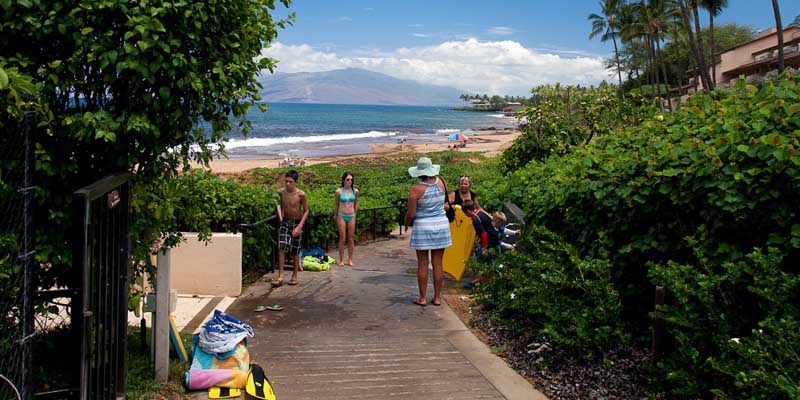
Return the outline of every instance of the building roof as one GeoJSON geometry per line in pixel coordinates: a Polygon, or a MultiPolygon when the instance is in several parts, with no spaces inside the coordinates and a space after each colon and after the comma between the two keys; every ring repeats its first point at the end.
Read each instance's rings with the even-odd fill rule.
{"type": "MultiPolygon", "coordinates": [[[[745,42],[738,44],[726,49],[717,52],[717,55],[721,55],[722,53],[726,53],[733,50],[746,45],[763,39],[770,36],[777,34],[777,29],[776,31],[762,36],[758,36],[755,38],[745,42]]],[[[800,29],[800,14],[788,25],[783,27],[784,32],[789,29],[796,28],[800,29]]],[[[772,29],[776,27],[772,27],[768,29],[772,29]]]]}

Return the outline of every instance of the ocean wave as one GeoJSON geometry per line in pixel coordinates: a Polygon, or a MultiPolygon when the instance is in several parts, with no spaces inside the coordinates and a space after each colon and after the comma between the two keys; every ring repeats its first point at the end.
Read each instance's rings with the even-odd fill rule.
{"type": "Polygon", "coordinates": [[[321,135],[303,136],[274,137],[272,138],[257,138],[233,139],[225,143],[225,148],[230,149],[248,147],[267,147],[275,145],[293,143],[311,143],[329,141],[335,141],[352,140],[370,138],[391,137],[400,134],[400,132],[393,132],[372,131],[364,133],[344,134],[321,135]]]}
{"type": "Polygon", "coordinates": [[[498,118],[503,118],[508,117],[504,114],[491,114],[487,116],[489,117],[498,118]]]}
{"type": "Polygon", "coordinates": [[[462,131],[459,129],[451,129],[447,128],[449,129],[439,129],[435,130],[435,133],[438,134],[448,134],[462,131]]]}

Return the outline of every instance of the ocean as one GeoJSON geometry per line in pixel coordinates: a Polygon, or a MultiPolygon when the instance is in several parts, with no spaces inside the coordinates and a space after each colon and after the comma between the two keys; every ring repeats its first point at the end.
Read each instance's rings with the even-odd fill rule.
{"type": "Polygon", "coordinates": [[[468,129],[476,130],[489,128],[502,129],[516,127],[516,120],[496,112],[473,112],[459,111],[441,107],[315,104],[270,103],[268,111],[263,113],[256,109],[250,111],[248,118],[252,123],[253,129],[246,138],[233,136],[225,145],[229,158],[269,158],[330,156],[371,153],[370,143],[394,143],[400,141],[416,143],[446,142],[449,134],[468,129]]]}

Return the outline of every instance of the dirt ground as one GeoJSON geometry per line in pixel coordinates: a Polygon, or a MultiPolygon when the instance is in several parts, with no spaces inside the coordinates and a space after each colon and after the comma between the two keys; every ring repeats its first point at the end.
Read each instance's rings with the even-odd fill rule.
{"type": "Polygon", "coordinates": [[[450,281],[445,284],[442,296],[445,302],[476,337],[486,344],[490,345],[484,334],[479,330],[475,328],[471,322],[472,318],[480,311],[481,306],[475,305],[473,299],[472,291],[458,286],[459,282],[450,281]]]}

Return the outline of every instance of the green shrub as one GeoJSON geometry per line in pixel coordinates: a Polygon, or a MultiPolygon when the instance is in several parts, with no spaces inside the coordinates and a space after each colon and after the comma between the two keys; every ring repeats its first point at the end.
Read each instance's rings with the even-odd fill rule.
{"type": "Polygon", "coordinates": [[[621,318],[619,296],[611,281],[611,264],[603,258],[581,258],[575,248],[565,243],[555,234],[540,226],[529,226],[517,247],[519,251],[506,253],[496,262],[497,266],[487,267],[498,271],[483,271],[493,277],[479,290],[479,301],[491,306],[507,319],[520,318],[532,321],[541,326],[543,332],[556,342],[574,349],[585,351],[588,356],[597,349],[616,348],[629,342],[629,335],[624,332],[621,318]]]}
{"type": "Polygon", "coordinates": [[[654,282],[669,288],[672,301],[656,310],[655,315],[665,320],[668,334],[676,342],[673,350],[658,365],[665,373],[663,385],[677,393],[690,395],[705,392],[710,389],[720,398],[793,399],[800,393],[800,331],[797,319],[800,314],[800,275],[783,271],[783,254],[772,247],[766,255],[757,249],[737,261],[715,262],[711,260],[722,256],[703,254],[708,249],[698,246],[696,255],[699,261],[697,265],[685,265],[672,262],[653,266],[650,271],[654,282]]]}
{"type": "Polygon", "coordinates": [[[537,87],[532,90],[534,106],[523,110],[524,122],[521,126],[522,134],[502,156],[502,164],[505,171],[513,171],[522,167],[532,160],[543,160],[551,156],[567,154],[573,147],[585,145],[595,139],[609,134],[622,127],[636,125],[643,119],[653,115],[657,109],[651,106],[643,106],[641,96],[632,95],[626,100],[619,99],[615,86],[602,85],[598,87],[563,86],[557,85],[553,86],[547,85],[537,87]]]}
{"type": "MultiPolygon", "coordinates": [[[[572,247],[582,260],[609,260],[609,283],[622,301],[621,316],[626,332],[644,342],[649,342],[654,283],[663,284],[674,300],[657,314],[667,318],[667,328],[674,340],[674,347],[662,364],[664,389],[696,396],[708,396],[714,389],[734,399],[754,388],[734,388],[747,382],[778,388],[767,392],[779,397],[790,397],[792,382],[798,382],[796,348],[781,349],[767,341],[800,319],[797,307],[774,307],[775,298],[797,305],[799,296],[783,288],[786,284],[795,289],[796,261],[800,255],[800,154],[800,88],[795,77],[788,76],[777,85],[767,82],[762,89],[740,82],[736,87],[706,95],[698,94],[683,105],[680,111],[642,121],[639,125],[600,137],[587,145],[571,147],[569,152],[533,162],[509,174],[507,185],[498,185],[499,195],[522,206],[530,223],[547,226],[572,247]],[[729,339],[738,337],[749,347],[729,348],[729,339]],[[764,329],[765,336],[751,339],[753,329],[764,329]],[[769,256],[760,256],[758,250],[770,248],[769,256]]],[[[570,296],[554,293],[553,302],[574,300],[570,296]]],[[[541,313],[540,309],[530,309],[522,318],[541,313]]],[[[577,309],[572,316],[578,322],[583,314],[577,309]]],[[[558,272],[566,282],[569,270],[558,272]]],[[[540,262],[534,252],[529,262],[540,262]]],[[[607,328],[615,329],[614,318],[607,328]]]]}

